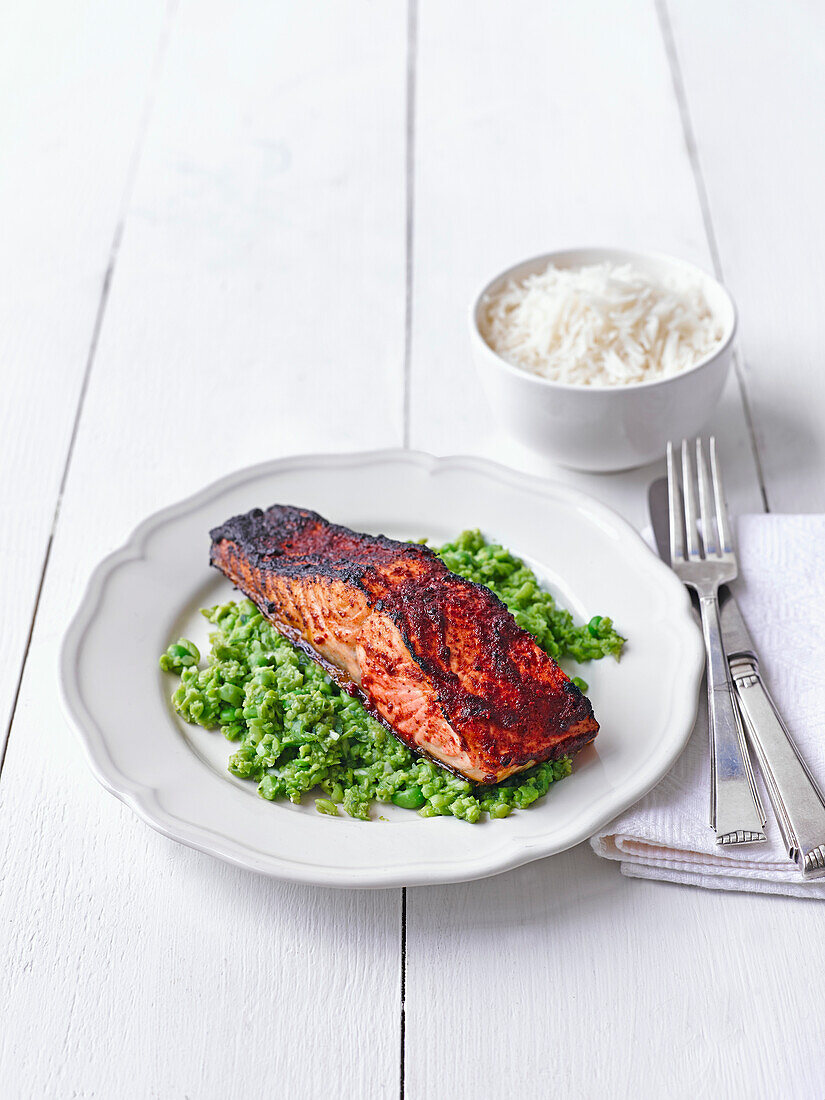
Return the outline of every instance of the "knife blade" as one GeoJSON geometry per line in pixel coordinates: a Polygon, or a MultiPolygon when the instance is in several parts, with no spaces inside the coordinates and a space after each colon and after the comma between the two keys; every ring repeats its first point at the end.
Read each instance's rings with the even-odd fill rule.
{"type": "MultiPolygon", "coordinates": [[[[720,614],[723,643],[731,671],[741,717],[750,742],[756,754],[789,858],[797,864],[805,881],[825,876],[825,799],[785,725],[762,679],[754,644],[735,599],[727,585],[719,590],[720,614]]],[[[648,491],[649,512],[659,557],[670,566],[669,516],[667,478],[659,478],[651,484],[648,491]]]]}

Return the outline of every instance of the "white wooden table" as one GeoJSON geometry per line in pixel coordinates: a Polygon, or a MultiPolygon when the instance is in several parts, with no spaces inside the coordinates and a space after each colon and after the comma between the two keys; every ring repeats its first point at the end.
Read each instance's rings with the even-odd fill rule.
{"type": "Polygon", "coordinates": [[[715,420],[735,510],[825,510],[825,310],[823,171],[825,6],[816,2],[739,4],[734,0],[438,2],[159,0],[19,0],[0,9],[0,737],[5,743],[0,792],[0,1095],[5,1098],[446,1097],[808,1097],[824,1095],[822,908],[814,902],[711,892],[625,879],[586,846],[477,884],[380,892],[336,892],[279,884],[223,865],[155,834],[94,782],[61,713],[56,686],[57,647],[92,567],[147,514],[239,466],[290,453],[408,445],[439,453],[473,452],[575,483],[643,525],[646,486],[660,466],[614,476],[577,475],[550,467],[498,433],[473,379],[464,325],[469,296],[483,278],[521,256],[581,242],[653,247],[720,271],[740,306],[739,362],[715,420]]]}

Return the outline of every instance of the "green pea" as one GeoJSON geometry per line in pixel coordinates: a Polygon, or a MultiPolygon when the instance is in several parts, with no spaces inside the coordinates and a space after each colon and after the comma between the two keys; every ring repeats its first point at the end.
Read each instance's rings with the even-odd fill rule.
{"type": "Polygon", "coordinates": [[[180,672],[184,669],[197,665],[200,660],[200,654],[193,642],[181,637],[177,642],[169,646],[160,659],[160,666],[164,671],[173,672],[180,672]]]}
{"type": "Polygon", "coordinates": [[[236,708],[241,706],[244,701],[244,690],[236,684],[226,683],[219,688],[219,696],[225,702],[236,708]]]}
{"type": "Polygon", "coordinates": [[[324,799],[323,798],[315,800],[315,808],[320,813],[332,816],[340,816],[337,807],[334,802],[329,799],[324,799]]]}
{"type": "Polygon", "coordinates": [[[576,676],[572,678],[572,682],[582,693],[586,693],[589,687],[588,683],[580,677],[576,676]]]}
{"type": "Polygon", "coordinates": [[[261,796],[269,800],[273,800],[278,797],[279,791],[278,786],[273,778],[269,775],[265,775],[260,782],[258,789],[261,796]]]}
{"type": "Polygon", "coordinates": [[[415,786],[399,791],[393,796],[392,801],[395,805],[405,809],[418,809],[423,806],[426,800],[420,787],[415,786]]]}

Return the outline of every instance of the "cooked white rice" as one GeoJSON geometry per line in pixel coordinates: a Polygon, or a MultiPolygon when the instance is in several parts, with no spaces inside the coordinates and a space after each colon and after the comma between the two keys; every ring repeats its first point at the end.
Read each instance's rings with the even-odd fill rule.
{"type": "Polygon", "coordinates": [[[697,363],[721,343],[724,327],[711,311],[700,285],[688,280],[658,279],[627,264],[617,265],[606,262],[577,269],[558,269],[551,264],[541,273],[508,282],[499,292],[488,296],[481,307],[480,330],[488,345],[509,363],[553,381],[594,386],[610,386],[642,382],[673,375],[697,363]]]}

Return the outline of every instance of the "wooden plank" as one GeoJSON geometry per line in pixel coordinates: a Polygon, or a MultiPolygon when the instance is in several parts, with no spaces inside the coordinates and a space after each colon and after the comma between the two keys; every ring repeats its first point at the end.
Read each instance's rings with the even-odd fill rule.
{"type": "Polygon", "coordinates": [[[147,513],[236,467],[286,452],[400,444],[405,290],[405,10],[357,1],[274,6],[262,0],[249,5],[184,3],[176,18],[131,206],[72,463],[0,790],[2,801],[0,923],[13,929],[13,943],[0,973],[0,1079],[18,1095],[179,1096],[396,1096],[398,1085],[400,892],[333,892],[288,886],[238,871],[160,838],[93,782],[59,712],[53,683],[60,637],[90,568],[147,513]]]}
{"type": "MultiPolygon", "coordinates": [[[[686,157],[678,109],[653,5],[618,6],[605,2],[553,6],[524,0],[506,8],[491,3],[436,5],[423,1],[419,15],[415,161],[415,211],[411,413],[413,446],[442,453],[479,452],[516,466],[572,482],[618,508],[635,523],[645,523],[645,488],[662,467],[603,477],[564,472],[504,435],[489,410],[475,379],[467,333],[468,306],[487,278],[520,259],[552,249],[590,245],[649,248],[678,255],[712,269],[693,175],[686,157]]],[[[724,435],[723,454],[732,505],[739,510],[763,510],[737,386],[733,379],[711,428],[724,435]]]]}
{"type": "Polygon", "coordinates": [[[825,326],[822,308],[825,278],[821,257],[825,246],[825,216],[821,193],[825,99],[822,93],[822,71],[825,60],[825,7],[815,3],[750,5],[746,14],[735,2],[701,2],[668,4],[679,61],[723,270],[740,310],[740,347],[770,507],[776,511],[821,511],[825,506],[825,484],[820,474],[825,462],[825,378],[821,365],[825,326]]]}
{"type": "Polygon", "coordinates": [[[811,977],[822,964],[820,904],[773,896],[724,893],[628,879],[585,846],[478,884],[408,892],[406,1007],[407,1095],[418,1099],[439,1091],[458,1100],[501,1095],[515,1087],[525,1097],[670,1097],[681,1100],[703,1097],[806,1097],[821,1093],[822,1067],[816,1044],[820,990],[811,977]]]}
{"type": "Polygon", "coordinates": [[[4,518],[0,535],[0,560],[15,563],[0,574],[0,759],[17,688],[98,309],[115,236],[166,13],[163,2],[108,4],[101,0],[82,0],[69,6],[40,0],[28,5],[4,5],[0,11],[0,145],[3,151],[0,175],[0,256],[0,471],[0,509],[4,518]]]}
{"type": "MultiPolygon", "coordinates": [[[[516,1088],[527,1096],[606,1096],[807,1095],[815,1092],[817,1015],[805,993],[812,969],[822,965],[816,906],[790,900],[722,894],[626,880],[584,847],[478,884],[408,892],[406,942],[406,1096],[497,1096],[516,1088]],[[787,1015],[764,1007],[793,1004],[801,1010],[787,1015]]],[[[710,269],[712,259],[655,5],[577,4],[439,5],[422,0],[418,29],[411,441],[434,450],[473,450],[564,479],[601,497],[639,524],[646,522],[645,488],[660,467],[600,478],[557,470],[501,437],[475,385],[465,329],[467,307],[483,278],[519,258],[557,247],[606,243],[673,251],[710,269]]],[[[761,494],[737,383],[733,380],[712,426],[723,439],[730,500],[736,511],[761,510],[761,494]]],[[[706,40],[715,20],[706,4],[702,26],[706,40]]]]}

